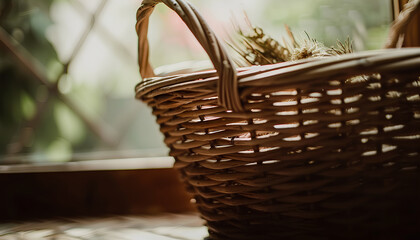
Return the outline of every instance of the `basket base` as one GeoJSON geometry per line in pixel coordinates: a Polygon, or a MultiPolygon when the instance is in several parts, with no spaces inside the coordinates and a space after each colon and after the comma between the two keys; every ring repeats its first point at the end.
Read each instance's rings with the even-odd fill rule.
{"type": "MultiPolygon", "coordinates": [[[[311,219],[305,219],[304,213],[300,216],[285,216],[281,213],[270,213],[252,212],[246,207],[225,208],[226,212],[219,213],[233,216],[231,220],[207,221],[209,236],[204,240],[252,240],[257,239],[261,240],[294,239],[326,240],[333,239],[383,239],[387,240],[402,239],[420,239],[420,194],[420,178],[415,175],[406,179],[406,184],[401,184],[392,191],[381,194],[377,193],[367,201],[360,204],[353,208],[343,209],[333,214],[311,219]]],[[[202,211],[203,218],[209,218],[209,212],[202,211]]],[[[203,199],[196,202],[209,201],[203,199]]],[[[306,217],[311,215],[309,210],[306,217]]]]}

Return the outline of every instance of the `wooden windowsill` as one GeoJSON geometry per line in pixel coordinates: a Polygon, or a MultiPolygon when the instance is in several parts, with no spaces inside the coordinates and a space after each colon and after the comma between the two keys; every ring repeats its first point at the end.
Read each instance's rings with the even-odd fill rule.
{"type": "Polygon", "coordinates": [[[105,160],[78,161],[59,163],[47,163],[4,165],[0,165],[0,183],[3,187],[3,193],[0,199],[0,222],[15,220],[48,219],[67,217],[97,217],[113,215],[120,215],[174,213],[194,212],[195,208],[189,203],[192,196],[187,193],[176,170],[172,168],[173,158],[169,157],[145,157],[105,160]]]}
{"type": "Polygon", "coordinates": [[[126,158],[118,159],[96,160],[75,161],[55,163],[56,162],[36,163],[18,164],[0,165],[0,174],[9,173],[31,173],[54,172],[68,172],[91,171],[121,170],[153,169],[166,168],[171,168],[174,162],[173,157],[145,157],[141,158],[126,158]]]}

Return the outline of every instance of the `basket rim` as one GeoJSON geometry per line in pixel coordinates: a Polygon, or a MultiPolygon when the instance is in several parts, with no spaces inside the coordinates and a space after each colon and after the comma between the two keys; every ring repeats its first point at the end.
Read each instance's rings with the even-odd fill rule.
{"type": "MultiPolygon", "coordinates": [[[[238,87],[267,85],[272,84],[279,84],[279,80],[283,84],[305,81],[314,77],[324,77],[339,74],[344,74],[355,75],[365,73],[400,71],[420,67],[420,47],[415,48],[371,50],[337,56],[318,58],[312,58],[266,65],[254,65],[246,67],[236,68],[238,72],[238,87]]],[[[166,90],[177,87],[186,87],[197,84],[212,85],[216,86],[218,75],[215,69],[210,69],[187,73],[177,74],[166,76],[157,76],[144,79],[135,86],[135,92],[136,98],[140,99],[147,94],[157,90],[166,90]]]]}

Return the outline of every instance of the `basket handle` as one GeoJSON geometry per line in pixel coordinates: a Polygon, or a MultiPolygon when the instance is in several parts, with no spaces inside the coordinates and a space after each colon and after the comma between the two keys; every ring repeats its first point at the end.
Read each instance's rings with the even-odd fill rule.
{"type": "Polygon", "coordinates": [[[137,19],[136,30],[139,38],[138,47],[138,61],[141,75],[143,79],[149,77],[155,76],[152,68],[149,62],[149,44],[147,39],[147,35],[149,18],[155,6],[161,2],[177,13],[187,26],[204,49],[209,57],[217,72],[219,77],[217,81],[217,91],[219,104],[230,110],[237,112],[244,111],[241,103],[238,91],[238,85],[237,74],[232,61],[224,48],[213,32],[204,20],[191,4],[183,0],[144,0],[137,12],[137,19]]]}
{"type": "Polygon", "coordinates": [[[391,27],[387,42],[386,41],[385,48],[391,48],[402,47],[397,45],[400,41],[400,39],[404,37],[404,33],[406,32],[407,27],[417,11],[420,11],[420,0],[411,0],[405,4],[402,11],[400,12],[391,27]]]}

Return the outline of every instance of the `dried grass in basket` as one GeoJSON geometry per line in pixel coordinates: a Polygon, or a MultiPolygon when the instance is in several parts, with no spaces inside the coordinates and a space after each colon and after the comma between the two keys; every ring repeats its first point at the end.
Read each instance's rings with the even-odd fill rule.
{"type": "MultiPolygon", "coordinates": [[[[176,160],[174,167],[178,169],[188,189],[194,196],[198,210],[207,223],[211,239],[366,239],[402,239],[419,236],[420,160],[420,48],[371,51],[321,59],[313,59],[236,69],[223,46],[196,10],[185,0],[145,0],[138,11],[136,28],[139,36],[139,59],[140,73],[144,80],[136,86],[136,96],[151,107],[172,155],[176,160]],[[147,40],[148,19],[155,5],[161,1],[180,16],[208,54],[215,70],[161,77],[155,77],[148,60],[149,48],[147,40]]],[[[397,30],[403,28],[407,11],[419,5],[415,0],[394,26],[393,37],[398,38],[397,30]]],[[[391,41],[389,47],[395,46],[396,41],[391,41]]]]}

